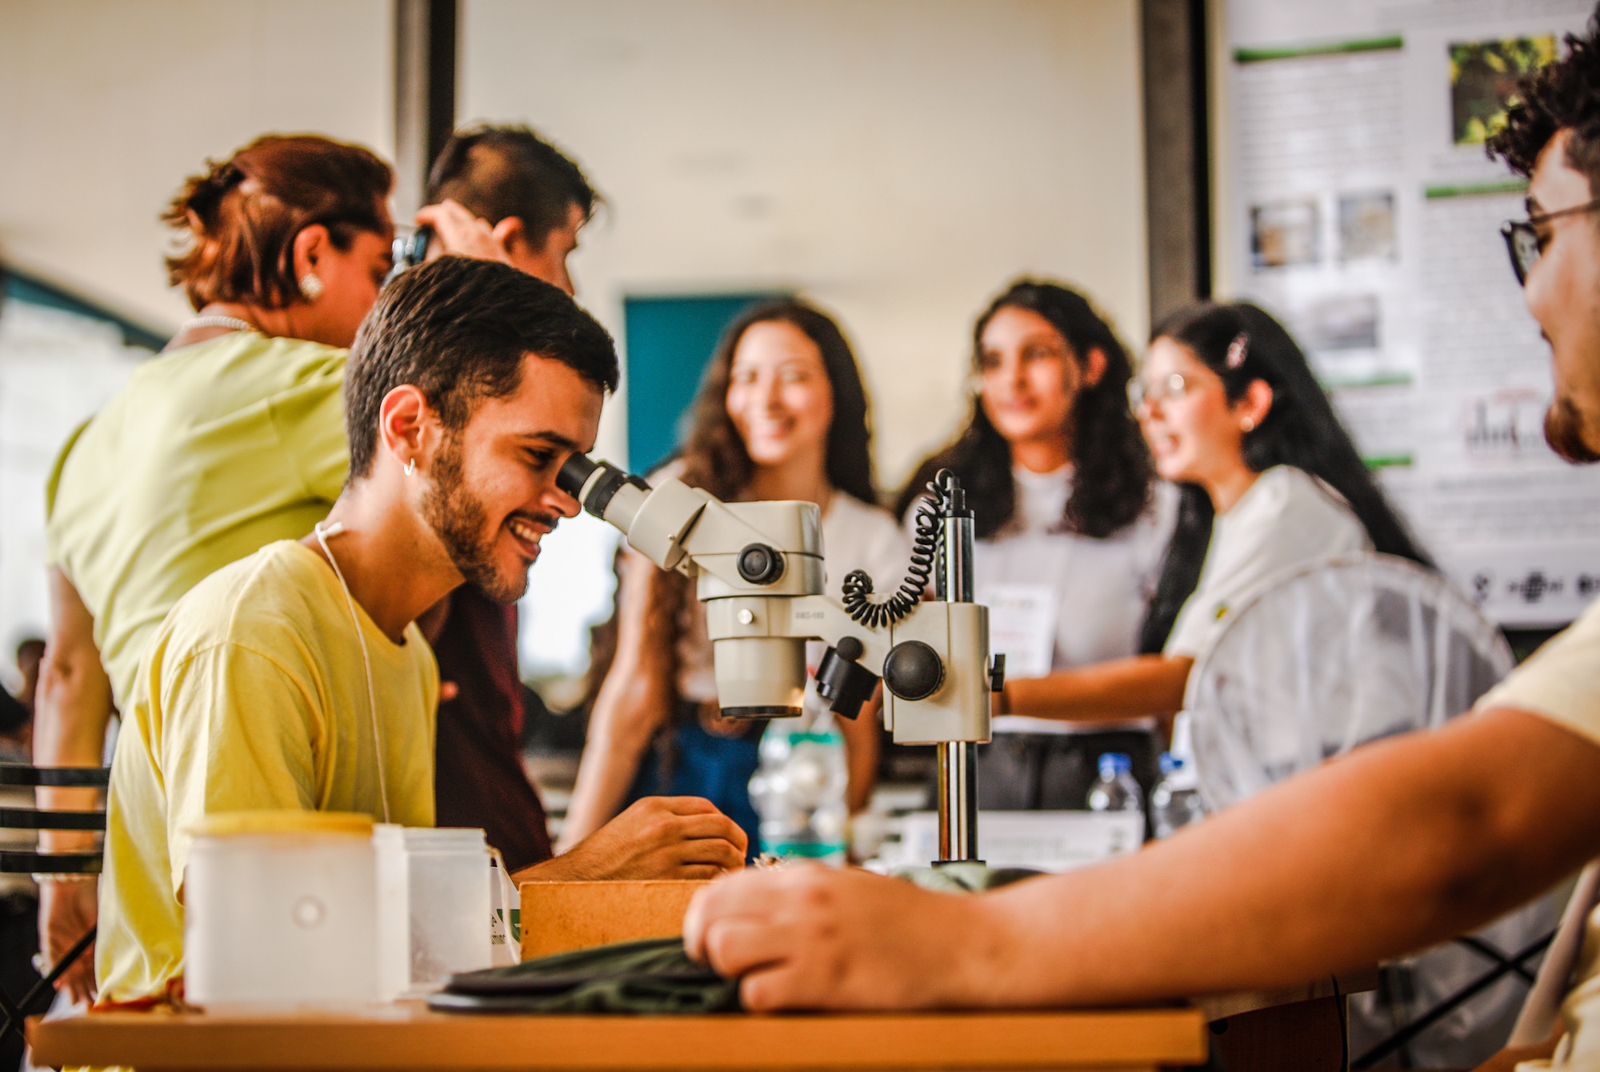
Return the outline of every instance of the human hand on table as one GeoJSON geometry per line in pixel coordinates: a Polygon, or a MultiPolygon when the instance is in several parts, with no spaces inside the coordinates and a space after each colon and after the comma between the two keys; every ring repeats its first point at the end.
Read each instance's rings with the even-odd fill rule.
{"type": "Polygon", "coordinates": [[[688,953],[727,977],[741,977],[740,994],[745,1007],[754,1011],[785,1009],[924,1009],[983,1005],[991,981],[1007,970],[1000,937],[986,926],[982,898],[928,892],[902,881],[864,872],[811,865],[742,873],[722,879],[695,895],[686,916],[684,939],[688,953]]]}
{"type": "Polygon", "coordinates": [[[694,797],[649,797],[639,800],[562,855],[540,867],[540,878],[595,880],[606,879],[708,879],[743,867],[748,840],[742,829],[707,800],[694,797]]]}
{"type": "MultiPolygon", "coordinates": [[[[98,883],[94,881],[66,881],[44,880],[39,883],[40,901],[39,917],[40,947],[45,964],[44,974],[78,942],[89,930],[97,925],[98,909],[98,883]]],[[[96,998],[95,947],[93,942],[55,984],[58,990],[65,991],[73,1003],[91,1002],[96,998]]]]}

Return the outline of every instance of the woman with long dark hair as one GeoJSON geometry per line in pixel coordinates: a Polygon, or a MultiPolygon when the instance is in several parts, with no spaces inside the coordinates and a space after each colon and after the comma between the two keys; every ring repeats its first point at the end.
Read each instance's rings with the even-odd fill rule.
{"type": "MultiPolygon", "coordinates": [[[[907,563],[908,545],[890,514],[874,504],[868,402],[851,348],[833,319],[808,304],[789,300],[759,305],[740,315],[726,331],[702,383],[681,454],[665,472],[726,501],[801,500],[820,505],[828,592],[839,600],[845,574],[863,567],[885,586],[898,581],[907,563]]],[[[764,723],[721,719],[703,608],[681,575],[662,572],[636,553],[624,551],[619,567],[616,651],[593,704],[587,741],[563,835],[565,844],[583,837],[615,814],[628,799],[657,793],[704,796],[747,830],[755,847],[759,826],[747,787],[758,766],[757,743],[764,723]]],[[[859,808],[869,796],[878,751],[874,704],[855,721],[840,721],[849,753],[851,805],[859,808]]]]}
{"type": "Polygon", "coordinates": [[[1371,550],[1427,562],[1362,462],[1296,343],[1277,321],[1253,304],[1205,304],[1182,309],[1159,326],[1129,397],[1162,478],[1180,485],[1179,519],[1141,636],[1142,655],[1036,679],[1007,682],[1002,701],[1003,710],[1064,719],[1146,716],[1181,708],[1189,670],[1234,606],[1258,592],[1282,571],[1343,551],[1371,550]]]}
{"type": "MultiPolygon", "coordinates": [[[[961,479],[976,519],[976,595],[990,606],[994,646],[1007,652],[1009,674],[1014,680],[1133,655],[1171,525],[1171,495],[1158,493],[1150,457],[1125,400],[1131,369],[1127,352],[1110,325],[1081,294],[1054,283],[1023,279],[1009,286],[977,319],[972,340],[977,389],[969,422],[954,442],[924,463],[898,503],[904,516],[938,468],[949,468],[961,479]]],[[[980,794],[984,808],[1082,807],[1100,753],[1128,752],[1144,782],[1155,776],[1154,722],[1097,727],[1006,714],[994,720],[994,743],[980,750],[980,794]]]]}

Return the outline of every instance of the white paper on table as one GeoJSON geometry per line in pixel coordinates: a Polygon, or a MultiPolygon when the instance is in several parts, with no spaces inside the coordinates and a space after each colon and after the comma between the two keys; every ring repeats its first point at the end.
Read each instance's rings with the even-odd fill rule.
{"type": "MultiPolygon", "coordinates": [[[[1022,867],[1058,872],[1094,864],[1138,850],[1144,839],[1144,821],[1141,813],[1102,813],[1083,810],[1048,811],[981,811],[978,820],[978,855],[993,868],[1022,867]]],[[[938,817],[936,812],[913,812],[901,818],[901,840],[885,846],[878,862],[885,869],[906,866],[926,866],[938,855],[938,817]]]]}

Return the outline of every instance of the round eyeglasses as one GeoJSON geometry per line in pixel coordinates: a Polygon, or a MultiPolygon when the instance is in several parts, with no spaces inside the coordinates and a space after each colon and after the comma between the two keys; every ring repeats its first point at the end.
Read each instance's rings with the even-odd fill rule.
{"type": "Polygon", "coordinates": [[[1501,232],[1519,285],[1525,285],[1527,277],[1539,260],[1542,252],[1542,245],[1536,229],[1552,220],[1565,216],[1594,211],[1600,208],[1600,198],[1587,203],[1549,212],[1530,214],[1526,219],[1518,221],[1508,221],[1502,225],[1501,232]]]}
{"type": "Polygon", "coordinates": [[[1127,388],[1128,401],[1131,410],[1137,412],[1146,404],[1160,404],[1184,398],[1193,386],[1181,373],[1174,372],[1149,382],[1136,378],[1129,381],[1127,388]]]}

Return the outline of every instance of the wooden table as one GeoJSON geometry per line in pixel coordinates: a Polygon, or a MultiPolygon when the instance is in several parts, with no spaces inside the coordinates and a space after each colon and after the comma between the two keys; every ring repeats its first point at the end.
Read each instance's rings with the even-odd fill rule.
{"type": "Polygon", "coordinates": [[[131,1065],[143,1072],[190,1070],[330,1072],[337,1070],[528,1070],[851,1069],[953,1069],[966,1068],[1153,1069],[1204,1062],[1207,1050],[1206,1016],[1197,1008],[1018,1013],[652,1017],[501,1016],[436,1014],[417,1004],[403,1004],[364,1015],[313,1015],[273,1018],[191,1014],[107,1013],[28,1023],[36,1064],[131,1065]]]}

